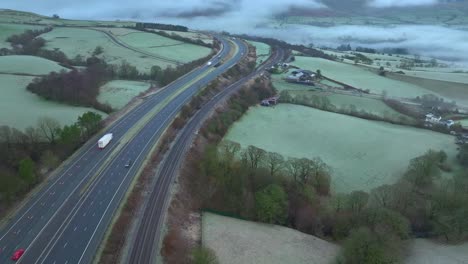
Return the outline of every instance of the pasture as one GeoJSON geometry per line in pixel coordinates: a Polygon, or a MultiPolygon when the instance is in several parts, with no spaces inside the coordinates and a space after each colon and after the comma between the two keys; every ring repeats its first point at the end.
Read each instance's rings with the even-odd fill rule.
{"type": "Polygon", "coordinates": [[[247,41],[249,44],[253,45],[256,49],[256,57],[257,55],[256,65],[257,67],[266,60],[270,56],[271,52],[271,47],[267,44],[261,42],[251,41],[247,41]]]}
{"type": "Polygon", "coordinates": [[[115,43],[107,36],[102,32],[93,29],[73,28],[56,28],[52,31],[41,35],[47,42],[45,48],[51,50],[58,49],[65,53],[70,58],[80,55],[85,58],[90,57],[97,46],[101,46],[103,48],[103,52],[100,56],[108,63],[113,64],[119,64],[125,61],[137,67],[139,71],[145,72],[149,72],[153,65],[157,65],[163,68],[170,66],[175,66],[175,64],[155,59],[146,55],[123,47],[115,43]]]}
{"type": "Polygon", "coordinates": [[[150,88],[150,84],[144,82],[132,81],[116,80],[109,82],[100,88],[100,93],[97,99],[100,103],[108,104],[114,109],[120,109],[133,99],[134,97],[150,88]]]}
{"type": "Polygon", "coordinates": [[[92,111],[97,112],[105,118],[106,114],[91,108],[73,106],[57,103],[52,101],[48,101],[26,90],[26,86],[32,81],[33,77],[0,74],[1,91],[0,102],[0,125],[7,125],[22,130],[29,126],[36,126],[38,118],[45,117],[50,117],[59,121],[61,125],[66,125],[74,123],[80,115],[88,111],[92,111]]]}
{"type": "Polygon", "coordinates": [[[214,250],[220,262],[224,264],[238,264],[251,263],[254,259],[256,264],[304,264],[308,263],[321,264],[325,264],[332,263],[338,253],[339,247],[331,243],[313,236],[308,235],[286,227],[246,221],[227,217],[209,213],[203,213],[202,222],[202,244],[214,250]]]}
{"type": "Polygon", "coordinates": [[[423,154],[430,149],[447,151],[449,164],[455,164],[455,157],[457,152],[453,136],[437,133],[432,131],[361,119],[349,116],[322,111],[308,107],[286,104],[280,104],[274,107],[253,107],[237,122],[232,126],[225,138],[232,141],[240,143],[243,147],[253,145],[266,150],[279,153],[286,157],[307,158],[319,157],[332,168],[332,191],[337,192],[350,192],[356,190],[363,190],[368,191],[380,185],[394,183],[406,169],[411,159],[423,154]]]}
{"type": "Polygon", "coordinates": [[[13,55],[9,56],[0,56],[0,73],[15,74],[45,75],[51,72],[59,72],[63,70],[68,71],[68,69],[61,66],[56,62],[39,57],[23,55],[13,55]]]}
{"type": "Polygon", "coordinates": [[[315,71],[320,68],[322,75],[327,77],[361,89],[369,89],[371,93],[380,94],[386,91],[389,96],[393,96],[411,98],[425,94],[432,93],[432,92],[421,87],[401,81],[394,80],[380,76],[369,69],[367,69],[348,64],[317,58],[296,56],[296,60],[293,64],[301,68],[315,71]]]}

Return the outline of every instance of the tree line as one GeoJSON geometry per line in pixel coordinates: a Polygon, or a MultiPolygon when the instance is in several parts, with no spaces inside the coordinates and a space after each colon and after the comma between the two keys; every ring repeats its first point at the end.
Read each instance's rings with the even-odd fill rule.
{"type": "Polygon", "coordinates": [[[6,208],[13,202],[26,193],[35,185],[42,181],[48,172],[52,171],[55,168],[75,150],[101,128],[101,115],[91,112],[86,112],[78,118],[74,124],[62,126],[57,120],[51,118],[45,117],[39,119],[36,126],[32,126],[28,127],[22,131],[8,126],[0,126],[0,216],[4,213],[6,208]]]}
{"type": "Polygon", "coordinates": [[[178,25],[167,24],[153,23],[136,23],[135,27],[138,29],[142,29],[149,28],[163,30],[176,31],[187,32],[188,30],[188,28],[184,26],[178,25]]]}

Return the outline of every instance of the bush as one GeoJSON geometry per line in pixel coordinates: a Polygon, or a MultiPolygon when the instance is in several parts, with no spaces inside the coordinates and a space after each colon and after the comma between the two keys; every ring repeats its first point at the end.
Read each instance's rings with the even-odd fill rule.
{"type": "Polygon", "coordinates": [[[259,191],[255,193],[256,208],[256,212],[258,220],[266,223],[277,224],[283,224],[286,222],[287,214],[286,207],[287,209],[287,196],[282,187],[276,184],[272,184],[259,191]]]}
{"type": "Polygon", "coordinates": [[[214,251],[208,248],[204,247],[198,247],[193,250],[192,254],[193,262],[195,264],[218,264],[219,262],[216,255],[214,251]]]}

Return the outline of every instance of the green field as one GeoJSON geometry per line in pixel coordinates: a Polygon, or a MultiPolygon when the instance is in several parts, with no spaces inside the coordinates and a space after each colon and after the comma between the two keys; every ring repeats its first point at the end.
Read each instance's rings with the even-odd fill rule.
{"type": "Polygon", "coordinates": [[[468,106],[468,84],[456,82],[439,81],[439,80],[421,78],[412,76],[392,73],[388,73],[386,77],[399,81],[401,81],[423,87],[438,94],[448,101],[456,101],[458,105],[468,106]]]}
{"type": "Polygon", "coordinates": [[[425,153],[428,149],[443,150],[447,152],[450,163],[455,163],[456,147],[453,137],[431,131],[395,125],[383,122],[376,122],[318,110],[307,107],[285,104],[281,104],[273,108],[255,107],[248,111],[240,121],[234,124],[225,138],[239,143],[244,147],[252,145],[290,157],[305,157],[309,158],[320,157],[332,167],[332,189],[337,192],[349,192],[355,190],[368,190],[386,183],[394,183],[405,170],[410,160],[425,153]]]}
{"type": "MultiPolygon", "coordinates": [[[[63,125],[75,123],[77,118],[85,112],[90,111],[99,112],[91,108],[81,107],[76,107],[45,100],[34,94],[26,90],[26,86],[32,81],[33,77],[0,74],[1,91],[0,102],[0,125],[7,125],[19,129],[23,129],[29,126],[35,126],[38,119],[45,116],[53,118],[59,121],[63,125]]],[[[106,113],[98,112],[104,117],[106,117],[106,113]]]]}
{"type": "Polygon", "coordinates": [[[10,56],[0,56],[0,73],[19,74],[44,75],[54,71],[59,72],[63,70],[68,71],[68,69],[61,66],[57,63],[53,61],[34,56],[18,55],[12,55],[10,56]]]}
{"type": "Polygon", "coordinates": [[[140,93],[145,91],[150,88],[150,84],[144,82],[132,81],[117,80],[109,82],[100,88],[100,93],[97,99],[100,103],[104,103],[109,104],[112,108],[116,109],[120,109],[126,105],[132,99],[140,93]]]}
{"type": "Polygon", "coordinates": [[[101,55],[108,63],[115,64],[119,64],[124,60],[137,67],[139,71],[148,72],[153,65],[158,65],[163,68],[169,66],[175,66],[175,64],[157,60],[140,53],[128,49],[120,46],[112,42],[111,39],[102,32],[90,29],[72,28],[56,28],[52,31],[40,36],[47,40],[46,49],[58,49],[62,51],[70,58],[80,55],[86,57],[90,57],[97,46],[101,46],[105,52],[101,55]]]}
{"type": "Polygon", "coordinates": [[[185,63],[210,55],[211,49],[205,47],[179,41],[161,36],[157,34],[148,33],[129,29],[127,29],[127,32],[121,32],[126,29],[120,29],[108,28],[106,30],[111,32],[128,45],[149,53],[161,56],[185,63]],[[118,31],[114,33],[117,29],[118,31]]]}
{"type": "Polygon", "coordinates": [[[12,35],[20,34],[27,30],[33,30],[45,28],[42,26],[24,25],[18,24],[14,24],[0,23],[0,49],[3,48],[11,48],[10,43],[5,40],[12,35]]]}
{"type": "Polygon", "coordinates": [[[256,49],[256,54],[257,58],[256,63],[257,67],[266,60],[270,56],[271,52],[271,47],[267,44],[261,42],[251,41],[246,41],[250,44],[253,45],[256,49]]]}
{"type": "Polygon", "coordinates": [[[290,95],[294,98],[312,98],[314,96],[325,97],[329,99],[330,103],[339,109],[344,109],[348,110],[354,107],[358,111],[362,111],[373,114],[379,116],[383,118],[390,119],[396,121],[400,120],[400,117],[403,117],[408,120],[412,120],[412,118],[408,116],[401,114],[385,104],[382,100],[352,95],[339,94],[327,92],[305,91],[290,91],[290,95]]]}
{"type": "Polygon", "coordinates": [[[371,93],[380,94],[385,91],[391,96],[411,98],[432,92],[421,87],[411,84],[383,77],[378,75],[370,70],[352,65],[318,58],[296,56],[296,60],[293,64],[301,68],[315,71],[315,70],[320,69],[323,75],[327,77],[361,89],[369,89],[371,93]]]}
{"type": "Polygon", "coordinates": [[[202,222],[202,244],[214,250],[220,262],[224,264],[243,264],[247,263],[266,264],[328,264],[333,262],[338,253],[338,246],[313,236],[308,235],[292,229],[280,226],[251,222],[209,213],[203,213],[202,222]]]}

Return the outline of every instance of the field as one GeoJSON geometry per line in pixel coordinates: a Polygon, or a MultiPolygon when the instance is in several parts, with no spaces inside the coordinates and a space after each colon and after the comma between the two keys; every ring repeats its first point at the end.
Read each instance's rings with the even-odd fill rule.
{"type": "Polygon", "coordinates": [[[386,76],[393,79],[398,81],[402,81],[424,87],[428,90],[436,92],[442,96],[446,99],[450,101],[456,101],[458,105],[468,106],[468,84],[463,83],[434,80],[404,75],[400,74],[390,73],[386,76]]]}
{"type": "Polygon", "coordinates": [[[304,69],[315,71],[319,68],[323,75],[327,77],[361,89],[369,89],[371,93],[380,94],[385,90],[389,96],[393,96],[411,98],[425,94],[431,93],[432,92],[421,87],[404,82],[390,79],[380,76],[370,70],[343,63],[318,58],[304,57],[296,56],[296,60],[293,64],[304,69]]]}
{"type": "Polygon", "coordinates": [[[434,242],[424,239],[414,239],[410,245],[408,255],[406,259],[405,258],[405,263],[410,264],[436,264],[440,263],[449,264],[457,264],[468,263],[468,242],[460,245],[445,245],[434,242]]]}
{"type": "MultiPolygon", "coordinates": [[[[290,263],[299,264],[303,263],[324,264],[333,263],[340,250],[339,246],[310,235],[304,234],[289,228],[240,220],[209,213],[203,213],[202,224],[202,244],[214,250],[217,256],[222,264],[252,263],[254,259],[256,264],[268,263],[277,264],[290,263]]],[[[407,242],[408,251],[402,263],[407,264],[457,264],[468,263],[468,243],[460,245],[443,245],[424,239],[414,239],[407,242]]]]}
{"type": "Polygon", "coordinates": [[[450,163],[455,163],[456,148],[454,137],[430,131],[366,120],[295,105],[281,104],[272,108],[254,107],[243,116],[241,120],[233,125],[225,138],[232,141],[238,142],[244,147],[251,145],[270,151],[277,152],[287,157],[305,157],[310,158],[319,157],[332,168],[332,189],[336,192],[349,192],[355,190],[368,190],[387,183],[394,183],[406,169],[410,159],[420,156],[430,149],[447,151],[450,163]]]}
{"type": "MultiPolygon", "coordinates": [[[[23,129],[29,126],[36,126],[38,118],[46,116],[56,119],[63,125],[74,123],[81,114],[88,111],[98,112],[94,109],[83,107],[76,107],[45,100],[34,94],[27,91],[26,86],[32,81],[33,77],[0,74],[1,91],[0,102],[0,125],[7,125],[19,129],[23,129]]],[[[106,117],[106,114],[99,112],[104,117],[106,117]]]]}
{"type": "Polygon", "coordinates": [[[0,24],[0,49],[3,48],[11,48],[10,43],[6,41],[8,37],[12,36],[10,35],[20,34],[27,30],[43,29],[42,28],[44,27],[40,26],[26,25],[14,24],[10,24],[4,23],[6,24],[0,24]]]}
{"type": "Polygon", "coordinates": [[[271,52],[271,47],[265,43],[252,41],[246,41],[250,44],[253,45],[256,49],[257,60],[256,61],[257,67],[266,59],[268,58],[271,52]]]}
{"type": "Polygon", "coordinates": [[[310,97],[314,95],[322,97],[327,97],[334,106],[340,109],[350,109],[351,107],[355,107],[357,111],[362,111],[397,121],[400,117],[404,117],[411,120],[411,118],[405,115],[401,114],[385,104],[383,101],[376,99],[364,97],[350,95],[330,93],[328,92],[304,91],[290,91],[290,94],[293,98],[310,97]]]}
{"type": "Polygon", "coordinates": [[[115,80],[108,83],[100,88],[100,93],[97,99],[100,103],[106,103],[110,105],[113,109],[119,109],[125,106],[129,101],[140,93],[147,90],[150,86],[149,83],[134,81],[115,80]]]}
{"type": "Polygon", "coordinates": [[[62,70],[68,71],[68,69],[61,66],[56,62],[38,57],[33,56],[19,55],[12,55],[10,56],[0,56],[0,73],[19,74],[44,75],[54,71],[59,72],[62,70]]]}
{"type": "Polygon", "coordinates": [[[123,29],[107,28],[106,30],[112,33],[125,43],[142,51],[172,59],[180,62],[185,63],[207,56],[211,51],[209,48],[179,41],[161,36],[157,34],[148,33],[129,29],[123,29]]]}
{"type": "Polygon", "coordinates": [[[0,9],[0,22],[5,23],[14,23],[23,24],[27,23],[30,24],[53,25],[81,26],[134,26],[136,22],[122,21],[92,21],[80,20],[58,19],[53,19],[53,18],[32,13],[13,10],[0,9]]]}
{"type": "Polygon", "coordinates": [[[158,65],[163,68],[176,65],[163,61],[159,61],[145,55],[120,46],[111,41],[112,40],[102,32],[90,29],[70,28],[56,28],[52,31],[41,35],[42,38],[46,39],[46,49],[58,49],[65,53],[70,59],[80,54],[84,57],[90,57],[97,46],[101,46],[105,52],[101,55],[108,63],[115,64],[119,64],[124,60],[137,67],[141,71],[148,72],[153,65],[158,65]]]}
{"type": "Polygon", "coordinates": [[[338,246],[317,238],[286,227],[250,222],[209,213],[203,213],[202,224],[202,244],[214,250],[221,264],[242,264],[246,263],[267,264],[304,264],[308,263],[321,264],[325,264],[332,263],[338,252],[338,246]]]}

